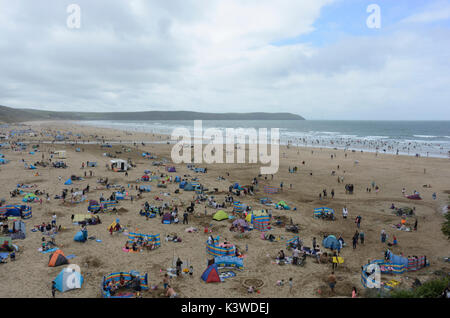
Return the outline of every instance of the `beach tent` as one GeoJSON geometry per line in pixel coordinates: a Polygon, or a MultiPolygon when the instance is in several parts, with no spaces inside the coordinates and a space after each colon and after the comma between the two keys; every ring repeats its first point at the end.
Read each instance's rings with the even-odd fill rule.
{"type": "Polygon", "coordinates": [[[170,166],[166,167],[167,172],[176,172],[176,168],[173,166],[170,166]]]}
{"type": "Polygon", "coordinates": [[[85,242],[87,240],[88,234],[87,230],[83,230],[85,231],[81,231],[77,232],[75,236],[74,237],[74,241],[81,242],[85,242]]]}
{"type": "Polygon", "coordinates": [[[196,168],[193,170],[197,173],[206,173],[206,169],[204,168],[196,168]]]}
{"type": "Polygon", "coordinates": [[[65,159],[66,157],[66,151],[62,150],[58,151],[55,151],[54,154],[55,158],[61,159],[65,159]]]}
{"type": "Polygon", "coordinates": [[[140,185],[139,188],[139,190],[146,192],[151,192],[151,186],[149,185],[140,185]]]}
{"type": "Polygon", "coordinates": [[[336,238],[334,235],[330,235],[324,239],[322,243],[323,247],[335,250],[339,248],[340,247],[340,243],[336,238]]]}
{"type": "Polygon", "coordinates": [[[115,196],[116,200],[124,200],[125,198],[128,194],[129,193],[115,192],[115,196]]]}
{"type": "MultiPolygon", "coordinates": [[[[19,220],[17,220],[13,222],[13,228],[14,232],[22,232],[25,236],[26,231],[26,227],[25,223],[19,220]]],[[[24,236],[23,238],[25,238],[24,236]]]]}
{"type": "Polygon", "coordinates": [[[150,179],[151,178],[147,175],[143,175],[141,178],[142,181],[149,181],[150,179]]]}
{"type": "Polygon", "coordinates": [[[162,218],[162,223],[165,224],[171,224],[171,214],[167,212],[167,213],[164,214],[162,218]]]}
{"type": "Polygon", "coordinates": [[[243,219],[239,219],[241,218],[234,220],[232,224],[234,226],[241,226],[245,228],[248,228],[249,224],[243,219]]]}
{"type": "Polygon", "coordinates": [[[181,181],[179,187],[180,189],[184,189],[187,184],[187,182],[185,181],[181,181]]]}
{"type": "Polygon", "coordinates": [[[147,159],[153,159],[156,157],[147,152],[143,152],[145,153],[142,153],[142,156],[147,159]]]}
{"type": "Polygon", "coordinates": [[[28,193],[27,196],[26,194],[22,200],[24,202],[31,202],[39,200],[39,199],[36,195],[32,193],[28,193]]]}
{"type": "Polygon", "coordinates": [[[205,283],[221,282],[220,275],[219,276],[218,268],[217,264],[212,264],[205,270],[201,277],[203,281],[207,282],[205,283]]]}
{"type": "Polygon", "coordinates": [[[62,270],[54,280],[56,284],[56,289],[61,292],[65,292],[69,290],[75,289],[79,289],[83,283],[83,278],[81,274],[73,268],[67,267],[62,270]]]}
{"type": "Polygon", "coordinates": [[[64,184],[67,185],[72,185],[72,181],[70,177],[64,184]]]}
{"type": "Polygon", "coordinates": [[[194,185],[193,187],[192,183],[188,183],[184,186],[183,190],[184,188],[184,191],[194,191],[194,185]]]}
{"type": "Polygon", "coordinates": [[[48,266],[51,267],[61,266],[62,265],[67,264],[69,263],[62,250],[58,249],[49,256],[49,261],[48,266]]]}
{"type": "Polygon", "coordinates": [[[225,211],[221,210],[220,210],[214,214],[213,219],[219,221],[223,220],[228,219],[228,215],[225,211]]]}
{"type": "Polygon", "coordinates": [[[112,230],[111,229],[111,227],[114,231],[114,229],[119,222],[120,224],[120,220],[118,219],[116,219],[116,220],[112,222],[108,228],[108,231],[112,230]]]}
{"type": "Polygon", "coordinates": [[[130,166],[127,162],[127,161],[120,159],[114,159],[110,160],[111,164],[111,168],[112,170],[117,172],[126,171],[130,168],[130,166]]]}
{"type": "Polygon", "coordinates": [[[283,207],[283,209],[288,210],[291,208],[284,202],[286,201],[279,201],[278,203],[278,207],[279,206],[283,207]]]}

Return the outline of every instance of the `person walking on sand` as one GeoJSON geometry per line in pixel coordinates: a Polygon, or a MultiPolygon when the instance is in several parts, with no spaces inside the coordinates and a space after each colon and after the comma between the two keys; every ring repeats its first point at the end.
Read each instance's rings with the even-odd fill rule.
{"type": "Polygon", "coordinates": [[[176,262],[176,275],[179,276],[181,272],[181,267],[183,263],[179,257],[176,262]]]}
{"type": "Polygon", "coordinates": [[[292,294],[293,286],[293,281],[292,277],[290,278],[289,279],[289,294],[292,294]]]}
{"type": "Polygon", "coordinates": [[[384,243],[386,242],[387,235],[384,229],[381,231],[381,242],[384,243]]]}
{"type": "Polygon", "coordinates": [[[167,273],[164,275],[163,282],[163,286],[165,290],[168,286],[169,284],[169,277],[167,273]]]}
{"type": "Polygon", "coordinates": [[[355,223],[357,224],[358,230],[360,228],[361,220],[362,218],[359,214],[356,218],[355,223]]]}
{"type": "Polygon", "coordinates": [[[348,214],[348,210],[346,206],[344,204],[343,213],[343,218],[346,219],[347,219],[348,214]]]}
{"type": "Polygon", "coordinates": [[[56,289],[56,285],[55,281],[52,281],[52,288],[51,286],[52,297],[55,298],[56,289]]]}
{"type": "Polygon", "coordinates": [[[417,231],[418,220],[416,217],[414,225],[414,231],[417,231]]]}
{"type": "Polygon", "coordinates": [[[186,210],[183,215],[183,224],[188,224],[188,213],[186,210]]]}
{"type": "Polygon", "coordinates": [[[336,285],[336,276],[334,275],[334,271],[332,271],[328,278],[328,283],[332,293],[334,293],[334,289],[336,285]]]}
{"type": "Polygon", "coordinates": [[[353,249],[356,249],[357,244],[359,236],[358,232],[356,232],[352,239],[353,249]]]}
{"type": "Polygon", "coordinates": [[[357,298],[358,296],[357,290],[356,287],[353,287],[352,290],[352,298],[357,298]]]}

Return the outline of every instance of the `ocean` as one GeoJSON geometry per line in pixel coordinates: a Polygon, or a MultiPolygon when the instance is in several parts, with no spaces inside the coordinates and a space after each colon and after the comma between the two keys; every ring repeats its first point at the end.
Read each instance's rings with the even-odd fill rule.
{"type": "MultiPolygon", "coordinates": [[[[224,132],[226,128],[269,128],[280,128],[280,143],[303,147],[317,147],[332,148],[406,155],[416,155],[433,157],[450,158],[450,121],[365,121],[309,120],[300,121],[294,120],[255,120],[251,121],[227,120],[204,120],[202,123],[203,131],[208,128],[216,128],[224,132]]],[[[131,132],[142,132],[160,134],[171,134],[175,128],[187,128],[193,136],[194,121],[170,120],[160,121],[78,121],[79,124],[118,129],[131,132]]]]}

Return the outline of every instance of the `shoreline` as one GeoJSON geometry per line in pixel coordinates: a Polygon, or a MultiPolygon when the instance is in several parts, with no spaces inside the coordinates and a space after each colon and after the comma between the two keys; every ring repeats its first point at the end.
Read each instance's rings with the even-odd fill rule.
{"type": "MultiPolygon", "coordinates": [[[[31,125],[35,124],[40,125],[47,125],[65,123],[69,123],[75,126],[87,128],[99,128],[111,131],[124,132],[130,134],[144,135],[145,136],[151,135],[160,139],[161,140],[147,140],[141,139],[116,141],[113,139],[107,140],[103,143],[120,144],[131,144],[135,143],[156,144],[176,144],[176,142],[170,139],[171,135],[162,133],[155,133],[143,131],[135,131],[128,129],[124,129],[109,127],[98,127],[91,125],[85,125],[77,121],[55,121],[51,120],[49,121],[32,121],[19,123],[26,125],[31,125]]],[[[282,147],[289,147],[312,150],[337,150],[352,153],[367,153],[379,155],[401,156],[410,157],[417,157],[416,153],[408,153],[399,151],[399,153],[388,151],[381,151],[374,149],[370,149],[351,147],[346,147],[327,145],[320,146],[295,144],[292,142],[288,141],[278,143],[282,147]]],[[[71,144],[75,142],[75,144],[102,144],[98,141],[80,142],[76,140],[74,141],[44,141],[44,143],[63,144],[71,144]]],[[[441,154],[431,154],[427,155],[419,154],[419,158],[440,159],[450,159],[450,149],[447,155],[441,154]]],[[[204,145],[208,144],[207,140],[202,139],[204,145]]],[[[246,145],[250,144],[246,140],[246,145]]]]}

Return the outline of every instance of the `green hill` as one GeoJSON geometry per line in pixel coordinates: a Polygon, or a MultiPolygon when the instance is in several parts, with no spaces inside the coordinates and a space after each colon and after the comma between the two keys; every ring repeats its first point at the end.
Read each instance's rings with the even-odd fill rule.
{"type": "Polygon", "coordinates": [[[135,112],[107,112],[103,113],[95,112],[63,112],[47,111],[28,109],[17,109],[4,106],[0,106],[0,122],[10,123],[17,122],[33,121],[52,120],[304,120],[304,118],[298,115],[290,113],[266,113],[262,112],[244,113],[209,113],[185,111],[157,111],[135,112]]]}

